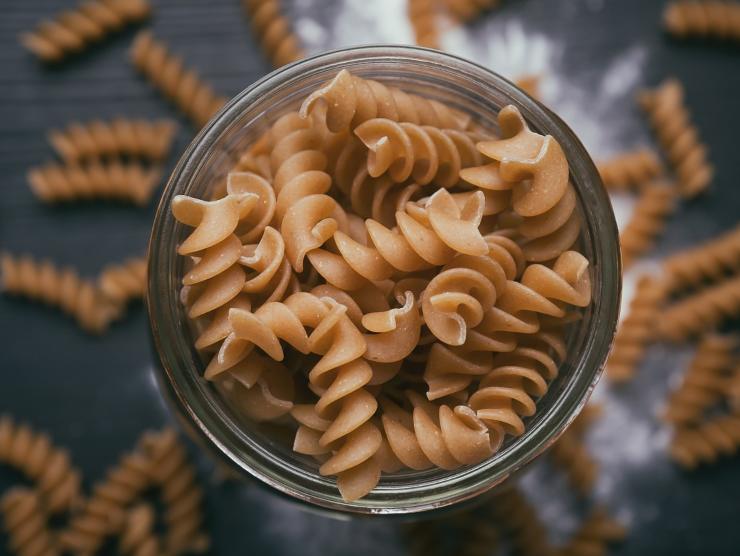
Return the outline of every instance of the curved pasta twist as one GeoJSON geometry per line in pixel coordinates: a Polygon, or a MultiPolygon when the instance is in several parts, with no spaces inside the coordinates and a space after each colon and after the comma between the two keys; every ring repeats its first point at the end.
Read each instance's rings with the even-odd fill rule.
{"type": "Polygon", "coordinates": [[[428,0],[409,0],[407,13],[414,33],[414,40],[417,45],[429,48],[440,49],[438,22],[438,15],[436,7],[436,3],[428,0]]]}
{"type": "Polygon", "coordinates": [[[152,11],[148,0],[86,0],[75,9],[62,12],[53,18],[40,23],[35,30],[21,35],[20,42],[28,50],[45,62],[58,62],[71,54],[80,52],[89,45],[99,41],[129,24],[147,19],[152,11]]]}
{"type": "Polygon", "coordinates": [[[85,165],[63,165],[51,163],[30,170],[27,177],[31,190],[36,197],[45,202],[65,202],[83,199],[105,199],[131,202],[142,206],[148,204],[161,177],[161,171],[158,167],[146,168],[137,163],[114,161],[103,164],[97,160],[85,165]]]}
{"type": "Polygon", "coordinates": [[[58,268],[48,260],[37,261],[28,256],[16,257],[7,253],[0,255],[0,265],[2,280],[2,289],[7,293],[39,301],[53,307],[57,307],[75,319],[82,329],[91,333],[102,333],[119,313],[119,308],[104,297],[94,284],[81,278],[72,268],[58,268]]]}
{"type": "Polygon", "coordinates": [[[617,191],[640,189],[662,175],[664,171],[660,160],[655,152],[647,147],[626,152],[598,164],[597,167],[604,185],[608,190],[617,191]]]}
{"type": "Polygon", "coordinates": [[[707,281],[714,281],[740,270],[740,226],[734,230],[726,233],[701,245],[681,251],[663,260],[663,266],[669,290],[673,292],[696,287],[707,281]]]}
{"type": "Polygon", "coordinates": [[[386,118],[391,120],[435,127],[441,129],[453,129],[464,130],[469,128],[471,121],[470,116],[435,100],[404,92],[398,88],[355,76],[346,70],[342,70],[326,85],[308,96],[301,106],[300,113],[303,118],[307,117],[320,107],[324,107],[326,125],[331,132],[339,132],[353,129],[371,118],[386,118]]]}
{"type": "Polygon", "coordinates": [[[694,356],[678,388],[673,391],[669,397],[663,415],[664,420],[679,426],[683,426],[698,423],[706,410],[721,400],[726,392],[731,370],[734,362],[734,351],[737,346],[738,341],[736,337],[711,334],[704,337],[698,345],[694,356]]]}
{"type": "Polygon", "coordinates": [[[157,161],[166,158],[177,130],[177,124],[169,120],[148,121],[141,119],[134,120],[119,117],[109,121],[96,120],[86,123],[73,122],[64,129],[50,131],[47,136],[50,143],[56,152],[68,163],[72,163],[87,159],[110,157],[120,155],[135,156],[157,161]]]}
{"type": "Polygon", "coordinates": [[[553,462],[565,471],[569,483],[580,495],[585,495],[592,491],[598,471],[598,465],[589,452],[585,444],[576,432],[568,430],[561,437],[552,447],[550,453],[553,462]]]}
{"type": "Polygon", "coordinates": [[[119,550],[121,554],[133,556],[157,556],[162,554],[158,539],[154,531],[155,523],[155,513],[154,508],[149,504],[143,503],[135,506],[128,511],[121,532],[119,542],[119,550]]]}
{"type": "Polygon", "coordinates": [[[136,36],[131,49],[131,60],[135,67],[163,94],[170,100],[186,115],[191,119],[196,126],[201,127],[224,105],[227,99],[216,94],[211,87],[200,78],[194,70],[186,68],[181,59],[170,52],[164,43],[155,39],[150,31],[142,31],[136,36]]]}
{"type": "Polygon", "coordinates": [[[584,556],[605,553],[609,544],[624,540],[626,533],[625,527],[609,515],[604,508],[597,506],[592,510],[565,544],[558,549],[557,553],[563,556],[584,556]]]}
{"type": "Polygon", "coordinates": [[[632,217],[620,235],[620,240],[623,268],[628,268],[642,255],[651,249],[656,239],[665,227],[667,218],[674,212],[676,205],[675,194],[672,187],[664,184],[654,184],[643,188],[634,210],[632,217]]]}
{"type": "Polygon", "coordinates": [[[649,344],[656,338],[656,327],[662,304],[666,297],[667,293],[664,282],[651,276],[640,276],[636,284],[634,296],[630,303],[627,315],[620,323],[615,336],[613,346],[607,361],[606,369],[610,380],[617,383],[625,382],[633,378],[637,366],[642,359],[649,344]]]}
{"type": "Polygon", "coordinates": [[[517,553],[523,556],[550,556],[554,555],[554,549],[549,541],[547,531],[536,510],[529,502],[521,491],[516,488],[510,488],[504,492],[495,495],[488,506],[494,516],[508,534],[517,553]]]}
{"type": "Polygon", "coordinates": [[[731,407],[735,410],[740,411],[740,367],[736,367],[728,382],[726,396],[731,407]]]}
{"type": "Polygon", "coordinates": [[[664,311],[658,324],[658,328],[663,338],[673,341],[680,341],[718,326],[726,319],[736,318],[740,313],[740,277],[735,277],[703,290],[671,305],[664,311]]]}
{"type": "Polygon", "coordinates": [[[514,80],[514,84],[536,100],[541,100],[540,87],[540,83],[542,78],[542,74],[533,73],[535,74],[527,74],[521,75],[516,79],[514,80]]]}
{"type": "Polygon", "coordinates": [[[687,469],[692,469],[704,463],[714,463],[720,456],[735,454],[740,446],[740,415],[736,412],[710,419],[701,423],[697,427],[679,429],[672,440],[670,447],[670,455],[679,465],[687,469]]]}
{"type": "Polygon", "coordinates": [[[501,0],[445,0],[445,5],[449,14],[462,23],[470,22],[480,16],[480,14],[487,10],[498,6],[501,0]]]}
{"type": "Polygon", "coordinates": [[[281,12],[279,0],[243,0],[242,4],[249,16],[252,28],[256,34],[262,48],[275,67],[279,67],[296,61],[306,56],[300,45],[298,37],[291,28],[290,22],[281,12]]]}
{"type": "Polygon", "coordinates": [[[105,268],[98,279],[99,288],[103,295],[117,305],[124,305],[133,299],[144,297],[147,281],[147,257],[132,258],[120,264],[111,265],[105,268]]]}
{"type": "Polygon", "coordinates": [[[9,549],[15,554],[22,556],[56,556],[60,554],[53,535],[48,527],[46,514],[38,494],[32,490],[24,488],[12,488],[0,498],[0,512],[3,518],[4,527],[7,533],[9,549]]]}
{"type": "Polygon", "coordinates": [[[45,508],[52,514],[72,508],[81,498],[80,488],[81,478],[80,472],[73,466],[67,452],[53,445],[48,435],[33,431],[28,425],[15,423],[9,416],[0,416],[0,464],[9,465],[17,469],[37,484],[36,489],[41,497],[45,508]]]}
{"type": "Polygon", "coordinates": [[[707,148],[700,140],[697,129],[691,122],[691,117],[684,103],[684,86],[676,79],[668,79],[655,89],[642,91],[638,97],[639,102],[646,113],[662,147],[668,159],[674,168],[678,179],[680,191],[684,197],[693,197],[704,191],[712,180],[714,172],[713,166],[707,161],[707,148]]]}
{"type": "Polygon", "coordinates": [[[681,38],[690,37],[709,37],[721,39],[740,41],[740,6],[730,2],[705,0],[701,1],[689,0],[679,0],[668,4],[663,13],[663,25],[671,35],[681,38]]]}

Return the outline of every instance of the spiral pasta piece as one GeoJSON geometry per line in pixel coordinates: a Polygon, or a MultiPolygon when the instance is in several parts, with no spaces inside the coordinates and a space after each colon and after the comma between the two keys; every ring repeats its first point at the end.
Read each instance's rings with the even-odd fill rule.
{"type": "Polygon", "coordinates": [[[662,314],[658,327],[662,337],[672,341],[680,341],[695,335],[717,327],[726,319],[736,318],[740,313],[740,276],[724,281],[670,305],[662,314]]]}
{"type": "Polygon", "coordinates": [[[462,23],[470,22],[479,17],[484,11],[498,6],[501,0],[445,0],[444,4],[449,14],[454,18],[462,23]]]}
{"type": "Polygon", "coordinates": [[[148,204],[161,177],[161,170],[155,167],[146,168],[137,163],[114,161],[103,164],[97,160],[85,165],[63,165],[51,163],[30,170],[27,176],[30,188],[36,197],[45,202],[52,203],[91,199],[105,199],[131,202],[142,206],[148,204]]]}
{"type": "Polygon", "coordinates": [[[592,491],[598,471],[598,465],[589,452],[578,431],[568,430],[561,437],[551,448],[550,455],[554,463],[565,471],[569,483],[580,495],[586,495],[592,491]]]}
{"type": "Polygon", "coordinates": [[[438,24],[438,16],[436,7],[436,3],[430,0],[409,0],[407,14],[413,30],[415,44],[429,48],[440,48],[438,24]]]}
{"type": "Polygon", "coordinates": [[[299,43],[298,37],[292,29],[289,21],[281,12],[279,0],[243,0],[242,5],[249,16],[252,29],[255,33],[264,52],[276,68],[304,58],[305,54],[299,43]]]}
{"type": "Polygon", "coordinates": [[[70,55],[84,50],[91,44],[99,41],[129,24],[142,21],[148,18],[151,12],[151,6],[147,0],[86,0],[75,9],[62,12],[53,18],[42,22],[33,31],[22,34],[19,40],[24,47],[45,62],[58,62],[70,55]]]}
{"type": "Polygon", "coordinates": [[[665,8],[663,14],[663,24],[668,33],[678,38],[695,37],[708,37],[720,39],[740,41],[740,6],[732,2],[704,0],[679,0],[669,3],[665,8]]]}
{"type": "Polygon", "coordinates": [[[707,281],[716,281],[729,274],[736,273],[740,268],[740,227],[698,246],[681,251],[664,259],[662,263],[670,291],[674,292],[696,287],[707,281]]]}
{"type": "Polygon", "coordinates": [[[674,192],[670,186],[662,184],[653,184],[644,188],[637,202],[632,217],[620,235],[622,260],[624,268],[628,268],[642,255],[651,249],[656,239],[665,227],[667,218],[674,212],[676,205],[674,192]]]}
{"type": "Polygon", "coordinates": [[[706,410],[724,398],[730,378],[729,374],[734,361],[734,351],[738,343],[737,338],[732,336],[722,336],[710,334],[702,338],[678,388],[673,391],[669,397],[663,415],[663,419],[678,426],[684,426],[698,423],[706,410]]]}
{"type": "Polygon", "coordinates": [[[640,189],[662,175],[664,171],[660,160],[655,152],[648,148],[641,148],[620,154],[606,161],[599,163],[597,167],[605,187],[611,191],[618,191],[640,189]]]}
{"type": "Polygon", "coordinates": [[[11,551],[19,556],[55,556],[60,554],[53,535],[48,527],[46,514],[38,494],[32,490],[24,488],[14,488],[5,493],[0,500],[0,513],[2,513],[4,527],[8,536],[8,546],[11,551]]]}
{"type": "Polygon", "coordinates": [[[604,508],[596,505],[590,512],[564,545],[558,549],[557,553],[563,556],[586,556],[606,553],[609,545],[624,540],[626,533],[625,527],[610,516],[604,508]]]}
{"type": "Polygon", "coordinates": [[[667,293],[664,282],[651,276],[640,276],[636,284],[634,296],[630,303],[628,313],[619,325],[615,336],[612,350],[608,358],[606,367],[610,381],[621,383],[629,380],[634,376],[637,366],[642,359],[648,346],[656,337],[656,328],[659,318],[661,307],[667,293]]]}
{"type": "Polygon", "coordinates": [[[112,265],[105,268],[98,279],[99,289],[109,300],[118,305],[124,305],[133,299],[144,297],[147,280],[147,261],[145,257],[130,259],[120,264],[112,265]]]}
{"type": "Polygon", "coordinates": [[[642,91],[637,99],[646,113],[664,151],[676,173],[682,195],[689,198],[694,197],[704,191],[712,181],[714,169],[707,159],[707,148],[700,140],[697,129],[692,125],[690,114],[684,103],[684,86],[676,79],[668,79],[655,89],[642,91]]]}
{"type": "Polygon", "coordinates": [[[200,78],[194,70],[186,68],[181,59],[170,52],[165,44],[155,39],[150,31],[144,31],[139,33],[133,43],[131,51],[131,59],[134,66],[163,94],[170,100],[186,115],[191,119],[196,126],[201,127],[224,105],[227,99],[216,94],[211,87],[200,78]]]}
{"type": "Polygon", "coordinates": [[[141,119],[134,120],[119,117],[109,121],[96,120],[86,123],[73,122],[64,129],[54,129],[47,134],[48,140],[56,152],[68,163],[79,162],[83,160],[124,155],[158,161],[166,158],[177,130],[177,124],[169,120],[148,121],[141,119]]]}
{"type": "Polygon", "coordinates": [[[38,261],[28,256],[17,257],[5,252],[0,258],[0,265],[2,280],[2,288],[6,293],[39,301],[53,307],[57,307],[75,319],[82,329],[91,333],[103,333],[110,323],[119,313],[119,308],[104,297],[93,283],[83,279],[71,268],[59,268],[49,261],[38,261]]]}
{"type": "Polygon", "coordinates": [[[41,498],[45,508],[52,514],[72,508],[81,498],[80,490],[81,474],[72,464],[67,452],[53,445],[48,435],[36,432],[27,425],[15,423],[10,416],[0,416],[0,463],[12,466],[20,471],[36,484],[36,490],[41,498]]]}
{"type": "Polygon", "coordinates": [[[718,416],[707,420],[694,427],[679,429],[673,437],[670,447],[670,455],[679,465],[687,469],[693,469],[701,464],[714,463],[719,457],[735,454],[740,446],[740,415],[736,412],[730,414],[718,416]]]}
{"type": "Polygon", "coordinates": [[[548,556],[554,554],[554,549],[549,540],[547,531],[536,510],[530,503],[519,489],[514,487],[494,496],[489,507],[494,517],[499,521],[511,540],[512,544],[519,554],[523,556],[548,556]]]}
{"type": "Polygon", "coordinates": [[[119,550],[121,554],[135,556],[156,556],[162,553],[159,545],[159,541],[154,531],[155,521],[155,512],[153,506],[143,503],[135,506],[128,511],[126,517],[120,536],[119,543],[119,550]]]}

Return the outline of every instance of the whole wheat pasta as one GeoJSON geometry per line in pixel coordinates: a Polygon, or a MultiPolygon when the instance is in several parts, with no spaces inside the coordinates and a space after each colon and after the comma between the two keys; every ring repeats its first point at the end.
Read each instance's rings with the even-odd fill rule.
{"type": "Polygon", "coordinates": [[[547,556],[553,553],[554,549],[548,537],[547,531],[536,510],[518,488],[513,487],[501,493],[494,495],[491,501],[487,506],[495,519],[500,523],[518,554],[525,556],[547,556]]]}
{"type": "Polygon", "coordinates": [[[623,153],[598,164],[597,167],[605,187],[611,191],[617,191],[639,189],[660,177],[664,172],[662,164],[654,151],[648,148],[641,148],[636,150],[623,153]]]}
{"type": "Polygon", "coordinates": [[[109,121],[96,120],[85,123],[73,122],[63,129],[50,130],[47,136],[51,145],[66,162],[73,163],[88,159],[118,156],[123,155],[139,157],[157,161],[164,159],[168,154],[173,139],[177,130],[177,124],[169,120],[150,121],[141,119],[128,119],[119,117],[109,121]]]}
{"type": "Polygon", "coordinates": [[[38,494],[34,491],[29,489],[16,487],[6,492],[0,499],[0,513],[2,513],[3,524],[8,536],[8,546],[10,551],[20,556],[55,556],[60,554],[53,535],[48,528],[48,517],[38,494]]]}
{"type": "Polygon", "coordinates": [[[110,265],[103,270],[98,279],[99,289],[110,301],[118,305],[124,305],[133,299],[143,298],[146,289],[147,271],[147,260],[144,256],[128,260],[120,264],[110,265]]]}
{"type": "Polygon", "coordinates": [[[620,241],[623,267],[627,269],[641,256],[652,248],[656,239],[662,232],[666,224],[667,218],[674,212],[676,204],[675,194],[671,186],[664,184],[652,184],[644,188],[639,197],[632,216],[626,227],[620,234],[620,241]]]}
{"type": "Polygon", "coordinates": [[[716,328],[726,319],[736,318],[740,313],[740,276],[735,276],[698,292],[670,305],[662,314],[658,324],[658,328],[663,338],[673,341],[681,341],[698,334],[716,328]]]}
{"type": "Polygon", "coordinates": [[[670,455],[679,465],[687,469],[692,469],[701,464],[712,463],[720,457],[735,454],[740,446],[740,415],[735,412],[728,414],[714,417],[702,422],[696,427],[679,429],[673,437],[670,447],[670,455]]]}
{"type": "Polygon", "coordinates": [[[662,263],[669,289],[673,292],[697,287],[708,281],[713,282],[740,270],[740,227],[697,246],[678,252],[664,259],[662,263]]]}
{"type": "Polygon", "coordinates": [[[499,5],[500,0],[444,0],[444,4],[449,14],[457,20],[463,23],[470,22],[477,18],[485,11],[499,5]]]}
{"type": "Polygon", "coordinates": [[[619,325],[615,336],[612,350],[608,358],[606,368],[610,380],[616,383],[626,382],[632,378],[649,345],[656,337],[656,328],[659,318],[662,303],[666,297],[666,288],[664,282],[652,276],[644,275],[637,280],[634,296],[630,303],[627,314],[619,325]]]}
{"type": "Polygon", "coordinates": [[[663,23],[666,30],[672,35],[680,38],[691,37],[708,37],[720,39],[740,41],[740,6],[736,3],[725,1],[699,0],[679,0],[669,3],[665,8],[663,14],[663,23]]]}
{"type": "Polygon", "coordinates": [[[154,508],[149,504],[143,503],[135,506],[128,511],[121,532],[119,542],[119,550],[121,554],[135,556],[157,556],[162,554],[159,541],[154,531],[155,521],[155,513],[154,508]]]}
{"type": "Polygon", "coordinates": [[[0,255],[0,265],[2,281],[2,290],[6,293],[40,301],[50,306],[57,307],[74,318],[83,329],[92,333],[103,333],[109,324],[118,314],[119,309],[102,295],[93,283],[81,278],[72,268],[57,268],[50,260],[38,261],[28,256],[17,257],[7,253],[0,255]]]}
{"type": "Polygon", "coordinates": [[[58,62],[69,55],[84,50],[91,44],[99,41],[129,24],[147,19],[152,11],[148,0],[86,0],[75,9],[62,12],[53,18],[40,23],[34,31],[23,33],[20,37],[21,45],[45,62],[58,62]]]}
{"type": "Polygon", "coordinates": [[[698,345],[693,358],[683,377],[681,384],[669,396],[663,415],[663,419],[678,426],[684,426],[696,423],[700,421],[705,411],[720,401],[726,393],[731,368],[734,362],[734,350],[737,346],[738,338],[731,336],[722,336],[711,334],[703,337],[698,345]]]}
{"type": "Polygon", "coordinates": [[[131,49],[131,59],[134,66],[163,94],[177,106],[179,110],[189,117],[196,126],[201,127],[224,105],[227,99],[216,94],[211,87],[200,78],[194,70],[185,67],[182,59],[170,52],[165,43],[155,39],[150,31],[143,31],[137,35],[131,49]]]}
{"type": "Polygon", "coordinates": [[[249,17],[252,29],[255,33],[264,52],[276,68],[304,58],[305,54],[299,43],[299,39],[293,30],[289,21],[282,12],[279,0],[242,0],[242,4],[249,17]]]}
{"type": "Polygon", "coordinates": [[[559,548],[557,553],[563,556],[572,556],[605,554],[609,545],[624,540],[626,533],[625,527],[609,515],[604,508],[597,506],[592,510],[565,544],[559,548]]]}
{"type": "Polygon", "coordinates": [[[662,147],[676,174],[682,196],[691,198],[701,193],[709,186],[714,174],[713,166],[707,161],[707,149],[698,136],[698,132],[692,123],[689,112],[685,105],[683,85],[676,79],[667,79],[655,89],[642,91],[638,96],[638,102],[646,113],[662,147]]]}
{"type": "Polygon", "coordinates": [[[440,48],[439,37],[439,16],[437,6],[437,2],[433,0],[408,0],[408,8],[407,12],[414,34],[414,40],[417,45],[423,46],[429,48],[440,48]]]}
{"type": "Polygon", "coordinates": [[[577,418],[570,427],[552,447],[549,453],[553,462],[564,471],[571,486],[581,495],[587,495],[592,491],[595,480],[599,470],[598,462],[595,461],[585,445],[584,436],[587,429],[593,420],[601,414],[601,408],[590,403],[577,418]]]}
{"type": "Polygon", "coordinates": [[[91,199],[104,199],[130,202],[143,206],[149,202],[161,176],[161,170],[155,167],[147,168],[137,163],[125,163],[114,161],[103,164],[97,160],[85,165],[61,165],[54,163],[31,169],[28,173],[27,178],[32,191],[37,198],[47,203],[64,202],[91,199]]]}
{"type": "Polygon", "coordinates": [[[80,490],[81,477],[79,472],[72,464],[67,452],[53,445],[48,435],[34,431],[28,425],[15,423],[10,416],[0,416],[0,463],[15,467],[36,484],[36,489],[47,511],[53,513],[69,510],[79,502],[81,497],[80,490]]]}
{"type": "Polygon", "coordinates": [[[524,91],[536,100],[540,100],[541,92],[540,87],[540,83],[542,79],[542,74],[528,74],[519,76],[514,82],[515,85],[524,91]]]}
{"type": "Polygon", "coordinates": [[[740,366],[736,366],[728,382],[728,386],[726,389],[726,397],[731,407],[735,410],[740,411],[740,366]]]}

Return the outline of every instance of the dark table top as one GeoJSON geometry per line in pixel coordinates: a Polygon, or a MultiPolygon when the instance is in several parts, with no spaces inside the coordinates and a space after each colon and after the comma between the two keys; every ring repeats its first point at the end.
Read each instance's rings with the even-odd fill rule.
{"type": "MultiPolygon", "coordinates": [[[[683,80],[695,121],[709,147],[718,173],[709,196],[683,204],[654,253],[663,255],[732,227],[738,220],[740,193],[738,186],[736,130],[740,129],[740,48],[706,43],[675,43],[658,30],[662,1],[626,0],[514,0],[465,31],[452,33],[449,46],[513,77],[527,71],[545,70],[545,98],[575,129],[598,157],[652,140],[632,100],[635,88],[674,74],[683,80]]],[[[44,133],[69,122],[116,115],[178,118],[181,124],[168,170],[195,132],[130,66],[126,52],[135,30],[124,33],[58,68],[45,68],[18,46],[17,34],[74,1],[5,0],[0,21],[0,249],[29,254],[76,266],[86,276],[94,276],[105,264],[144,252],[154,209],[95,202],[53,207],[40,204],[26,187],[27,169],[53,158],[44,133]]],[[[91,485],[145,429],[166,424],[170,420],[152,377],[153,357],[148,343],[145,310],[139,303],[103,337],[89,337],[59,313],[24,301],[0,296],[0,409],[50,432],[58,443],[68,447],[91,485]]],[[[670,385],[685,365],[689,350],[659,346],[653,349],[635,382],[616,392],[601,384],[597,393],[608,409],[589,441],[603,467],[595,495],[630,526],[629,539],[612,553],[622,555],[739,554],[740,528],[736,527],[740,494],[740,467],[736,458],[688,475],[675,469],[665,454],[668,432],[655,419],[670,385]]],[[[213,554],[347,554],[402,553],[398,529],[378,520],[336,521],[308,514],[254,486],[219,483],[202,462],[203,479],[207,484],[208,524],[214,540],[213,554]]],[[[238,0],[152,0],[156,10],[150,25],[221,93],[231,96],[270,70],[245,21],[238,0]]],[[[403,11],[404,0],[350,1],[295,0],[287,3],[311,49],[404,38],[409,31],[388,22],[389,13],[403,11]]],[[[572,505],[562,482],[536,468],[524,483],[557,535],[573,527],[572,505]]],[[[11,476],[0,471],[0,489],[11,485],[11,476]]]]}

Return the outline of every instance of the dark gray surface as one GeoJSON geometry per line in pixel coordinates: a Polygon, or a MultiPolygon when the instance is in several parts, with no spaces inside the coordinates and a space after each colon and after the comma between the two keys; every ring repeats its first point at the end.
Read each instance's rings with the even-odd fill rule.
{"type": "MultiPolygon", "coordinates": [[[[0,164],[3,196],[0,200],[0,248],[17,253],[27,252],[77,267],[91,277],[107,263],[144,252],[153,211],[105,203],[83,203],[51,208],[38,203],[25,185],[26,169],[54,156],[44,138],[45,130],[74,120],[118,116],[180,117],[146,82],[136,76],[126,58],[133,30],[56,69],[46,69],[17,45],[16,35],[72,1],[38,0],[4,0],[0,20],[0,164]]],[[[168,419],[150,375],[152,365],[143,306],[137,306],[103,338],[86,337],[72,322],[56,312],[24,301],[0,296],[0,412],[8,412],[52,433],[57,443],[68,446],[90,485],[145,428],[163,425],[168,419]]],[[[651,53],[643,82],[651,84],[672,73],[684,79],[695,120],[719,171],[710,196],[683,205],[657,250],[663,254],[727,229],[737,222],[740,205],[736,133],[740,126],[740,48],[707,44],[675,44],[660,34],[657,24],[662,1],[522,0],[509,2],[501,17],[523,14],[525,27],[562,38],[569,75],[579,76],[585,89],[615,54],[639,42],[651,53]]],[[[613,554],[739,554],[740,528],[736,527],[740,494],[740,469],[737,458],[690,475],[676,471],[662,453],[649,461],[623,466],[619,457],[603,463],[620,476],[615,489],[601,488],[604,501],[612,504],[632,522],[630,538],[613,554]]],[[[400,552],[395,528],[379,522],[336,522],[306,514],[252,487],[216,484],[204,464],[203,477],[209,484],[207,504],[215,554],[324,554],[400,552]]],[[[223,94],[232,95],[269,70],[249,31],[237,0],[156,0],[152,28],[223,94]]],[[[666,347],[655,350],[636,383],[609,397],[609,401],[651,423],[677,359],[666,347]]],[[[193,135],[188,122],[180,118],[181,127],[169,166],[193,135]]],[[[625,447],[635,433],[628,420],[619,422],[609,438],[624,438],[625,447]]],[[[296,2],[298,11],[305,13],[322,2],[296,2]]],[[[339,1],[315,19],[328,23],[339,1]]],[[[0,488],[18,477],[1,470],[0,488]]],[[[647,426],[640,434],[663,434],[657,427],[647,426]]],[[[600,455],[608,460],[617,448],[600,455]]],[[[638,119],[632,108],[625,118],[638,119]]]]}

